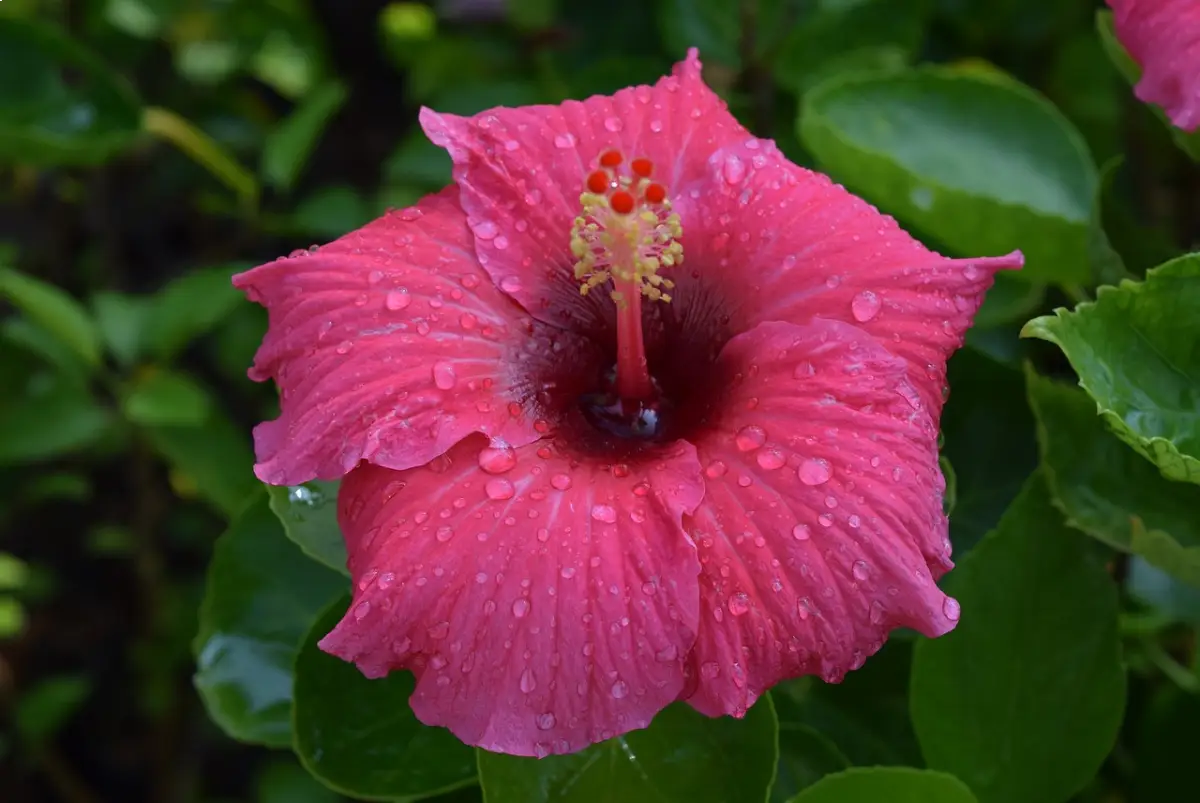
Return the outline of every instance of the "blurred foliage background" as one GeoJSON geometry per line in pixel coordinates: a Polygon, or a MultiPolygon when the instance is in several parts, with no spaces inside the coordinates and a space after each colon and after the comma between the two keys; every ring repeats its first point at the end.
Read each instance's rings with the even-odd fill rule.
{"type": "MultiPolygon", "coordinates": [[[[315,803],[339,798],[309,778],[288,753],[235,742],[210,721],[194,686],[193,640],[214,542],[254,491],[250,428],[276,412],[273,388],[249,382],[245,374],[266,325],[264,310],[243,301],[228,279],[240,269],[339,235],[449,182],[449,161],[415,126],[420,105],[466,114],[496,105],[554,102],[655,80],[691,45],[700,46],[708,81],[757,135],[774,138],[794,162],[827,169],[854,189],[854,160],[817,159],[823,121],[804,118],[810,91],[832,76],[936,61],[971,76],[1009,74],[1050,100],[1075,130],[1097,194],[1066,236],[1087,235],[1087,275],[1104,282],[1134,275],[1200,242],[1200,174],[1152,111],[1137,103],[1096,33],[1096,2],[1071,0],[451,0],[432,5],[380,0],[0,0],[0,797],[6,803],[137,801],[315,803]]],[[[1017,340],[1019,325],[1034,313],[1076,299],[1093,281],[1047,263],[1024,282],[1003,277],[967,349],[952,364],[953,397],[946,413],[947,456],[957,476],[954,540],[961,555],[995,524],[1037,462],[1036,437],[1019,366],[1031,354],[1052,371],[1069,370],[1050,348],[1017,340]]],[[[1191,667],[1200,596],[1140,563],[1121,560],[1122,632],[1135,679],[1118,747],[1079,801],[1183,800],[1138,790],[1188,709],[1194,738],[1199,680],[1191,667]]],[[[838,688],[801,682],[775,696],[786,742],[799,751],[782,773],[795,781],[859,762],[919,763],[905,702],[911,642],[900,638],[838,688]]],[[[949,253],[985,251],[990,240],[960,242],[921,222],[919,195],[908,216],[884,194],[870,198],[949,253]]],[[[470,788],[455,800],[480,799],[470,788]]]]}

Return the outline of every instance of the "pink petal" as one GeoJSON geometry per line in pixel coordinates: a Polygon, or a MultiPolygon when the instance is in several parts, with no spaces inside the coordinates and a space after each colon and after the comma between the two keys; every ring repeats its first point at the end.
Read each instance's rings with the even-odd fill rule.
{"type": "Polygon", "coordinates": [[[1134,92],[1141,101],[1161,106],[1176,126],[1185,131],[1200,130],[1200,4],[1193,0],[1108,0],[1108,4],[1114,11],[1115,28],[1118,39],[1144,71],[1134,92]]]}
{"type": "Polygon", "coordinates": [[[451,187],[410,209],[391,213],[311,253],[280,259],[234,277],[234,284],[269,309],[271,324],[249,375],[260,382],[273,377],[281,390],[281,417],[256,427],[257,474],[265,483],[282,484],[340,477],[363,459],[396,470],[425,464],[467,435],[479,431],[518,445],[536,440],[533,376],[565,345],[582,355],[589,349],[579,338],[536,324],[495,287],[475,261],[470,233],[457,202],[457,188],[451,187]]]}
{"type": "Polygon", "coordinates": [[[622,150],[628,160],[641,155],[654,161],[656,176],[674,197],[706,181],[706,160],[714,150],[745,137],[745,131],[701,78],[701,65],[695,49],[666,77],[653,86],[628,87],[611,96],[597,96],[560,105],[491,109],[468,119],[422,109],[421,122],[431,141],[446,148],[454,161],[454,179],[463,188],[462,203],[471,221],[481,262],[500,286],[540,320],[578,329],[594,328],[596,319],[606,317],[611,306],[604,292],[582,300],[572,270],[575,259],[569,251],[569,228],[580,210],[579,197],[600,153],[612,147],[622,150]]]}
{"type": "Polygon", "coordinates": [[[688,701],[702,713],[742,715],[763,691],[784,679],[810,673],[835,682],[880,648],[890,629],[905,626],[934,637],[954,628],[958,608],[933,582],[952,566],[942,499],[944,483],[937,464],[936,427],[907,379],[904,365],[856,327],[841,322],[816,319],[806,324],[765,323],[729,342],[721,356],[717,371],[729,378],[727,396],[713,408],[720,417],[696,445],[706,476],[706,497],[687,524],[701,560],[701,619],[692,661],[700,684],[688,701]]]}
{"type": "Polygon", "coordinates": [[[945,383],[945,359],[960,346],[996,270],[1020,268],[1024,260],[1018,252],[1004,257],[955,260],[931,252],[876,209],[821,175],[790,163],[771,142],[749,137],[709,157],[710,179],[677,201],[676,208],[683,220],[685,265],[676,278],[673,306],[686,318],[690,309],[723,309],[730,335],[765,321],[803,322],[815,316],[849,322],[907,361],[911,379],[935,419],[940,411],[945,383]]]}
{"type": "Polygon", "coordinates": [[[515,449],[491,449],[478,435],[464,441],[428,467],[399,472],[364,465],[347,475],[340,489],[339,514],[356,591],[346,618],[321,643],[322,649],[356,664],[368,678],[410,667],[419,680],[410,704],[423,723],[447,727],[468,744],[517,755],[563,754],[648,724],[655,713],[681,694],[685,662],[697,626],[696,550],[681,528],[681,517],[694,509],[704,492],[694,448],[680,441],[647,464],[614,467],[575,459],[548,441],[515,449]]]}

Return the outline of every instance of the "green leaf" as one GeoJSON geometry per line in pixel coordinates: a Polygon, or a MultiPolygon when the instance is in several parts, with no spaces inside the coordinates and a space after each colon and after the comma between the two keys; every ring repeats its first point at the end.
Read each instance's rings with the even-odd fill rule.
{"type": "Polygon", "coordinates": [[[1113,746],[1123,713],[1126,689],[1117,630],[1117,589],[1083,536],[1067,528],[1051,502],[1042,476],[1035,473],[992,533],[946,577],[945,588],[961,604],[961,620],[955,632],[916,644],[911,689],[912,718],[928,765],[963,779],[982,803],[1062,803],[1091,780],[1113,746]]]}
{"type": "MultiPolygon", "coordinates": [[[[79,356],[90,366],[99,366],[101,359],[100,336],[95,324],[83,306],[68,294],[56,286],[6,268],[0,268],[0,297],[5,297],[17,308],[24,312],[34,323],[49,333],[79,356]]],[[[4,22],[0,19],[0,33],[4,22]]]]}
{"type": "Polygon", "coordinates": [[[776,717],[769,696],[765,696],[741,719],[705,717],[681,702],[662,710],[647,729],[634,731],[571,755],[556,755],[541,759],[523,758],[478,751],[480,783],[488,803],[607,803],[611,801],[656,801],[660,803],[714,803],[766,801],[778,758],[776,717]]]}
{"type": "Polygon", "coordinates": [[[154,447],[199,495],[230,516],[239,512],[258,484],[252,470],[254,460],[248,434],[237,427],[220,410],[214,410],[200,426],[151,426],[144,430],[154,447]]]}
{"type": "Polygon", "coordinates": [[[1137,727],[1137,747],[1133,756],[1137,770],[1134,778],[1133,793],[1129,799],[1138,803],[1176,803],[1190,799],[1195,793],[1195,746],[1200,743],[1200,697],[1186,693],[1168,685],[1160,689],[1147,706],[1137,727]]]}
{"type": "Polygon", "coordinates": [[[337,519],[337,506],[338,482],[313,481],[302,485],[289,487],[267,486],[271,508],[282,522],[288,537],[296,543],[310,557],[337,571],[348,575],[346,550],[337,519]]]}
{"type": "Polygon", "coordinates": [[[111,431],[114,416],[93,398],[86,387],[55,378],[47,386],[40,383],[23,395],[10,390],[0,397],[0,466],[43,460],[78,451],[94,444],[111,431]]]}
{"type": "Polygon", "coordinates": [[[779,746],[780,758],[770,798],[773,803],[781,803],[797,793],[811,786],[824,777],[845,769],[851,764],[833,742],[814,728],[799,723],[786,721],[781,710],[779,726],[779,746]]]}
{"type": "Polygon", "coordinates": [[[239,740],[279,747],[290,745],[292,736],[293,665],[302,640],[319,614],[345,590],[346,579],[308,560],[285,536],[282,527],[269,508],[265,493],[259,492],[217,542],[208,571],[207,591],[200,612],[200,629],[193,646],[198,665],[193,679],[211,717],[230,735],[239,740]]]}
{"type": "Polygon", "coordinates": [[[150,308],[150,300],[145,297],[116,292],[99,292],[91,298],[92,306],[98,330],[108,350],[124,368],[132,367],[143,353],[145,324],[150,308]]]}
{"type": "Polygon", "coordinates": [[[791,803],[972,803],[977,800],[966,785],[955,777],[939,772],[900,767],[852,768],[826,777],[792,799],[791,803]]]}
{"type": "MultiPolygon", "coordinates": [[[[1136,85],[1142,74],[1141,68],[1128,53],[1116,37],[1112,12],[1106,9],[1096,12],[1096,27],[1101,43],[1113,64],[1131,86],[1136,85]]],[[[1158,106],[1149,103],[1149,108],[1169,129],[1177,145],[1194,160],[1200,162],[1200,131],[1188,133],[1175,126],[1158,106]]]]}
{"type": "Polygon", "coordinates": [[[186,374],[164,370],[155,370],[147,373],[135,382],[122,403],[124,415],[131,423],[148,426],[197,426],[203,424],[213,409],[213,401],[208,391],[186,374]]]}
{"type": "Polygon", "coordinates": [[[416,800],[475,783],[476,771],[474,752],[444,729],[421,725],[407,704],[415,685],[409,672],[394,672],[382,679],[367,680],[354,665],[322,652],[316,644],[338,623],[350,605],[349,595],[336,600],[321,614],[305,638],[295,666],[294,749],[309,772],[330,787],[353,797],[369,800],[416,800]]]}
{"type": "Polygon", "coordinates": [[[343,803],[343,799],[335,792],[320,784],[293,760],[274,761],[265,768],[258,779],[258,788],[257,803],[343,803]]]}
{"type": "Polygon", "coordinates": [[[375,213],[370,204],[357,190],[348,186],[329,186],[315,191],[299,203],[293,215],[293,224],[298,230],[316,237],[334,239],[369,222],[375,213]]]}
{"type": "Polygon", "coordinates": [[[231,276],[251,266],[245,263],[231,263],[221,266],[192,272],[171,281],[156,294],[146,324],[146,338],[149,352],[162,362],[169,362],[194,340],[210,331],[220,323],[244,300],[242,295],[231,283],[231,276]]]}
{"type": "Polygon", "coordinates": [[[1148,462],[1107,431],[1090,398],[1080,389],[1038,376],[1031,371],[1027,373],[1029,400],[1038,421],[1038,436],[1047,479],[1057,506],[1065,513],[1069,524],[1117,549],[1141,555],[1152,564],[1191,583],[1200,583],[1200,486],[1167,480],[1148,462]]]}
{"type": "Polygon", "coordinates": [[[993,286],[988,292],[982,305],[975,316],[974,323],[975,327],[992,327],[1016,321],[1024,321],[1040,306],[1045,296],[1046,288],[1043,283],[1025,281],[1017,278],[1017,274],[1010,272],[1001,272],[996,275],[993,286]]]}
{"type": "Polygon", "coordinates": [[[1148,272],[1144,283],[1124,281],[1117,287],[1100,287],[1095,302],[1082,303],[1073,311],[1061,309],[1027,323],[1021,335],[1040,338],[1058,344],[1080,377],[1079,383],[1095,400],[1102,417],[1117,435],[1157,465],[1166,478],[1200,483],[1200,350],[1195,347],[1200,338],[1200,254],[1192,254],[1170,261],[1148,272]]]}
{"type": "Polygon", "coordinates": [[[1035,422],[1028,407],[1022,373],[971,348],[956,352],[948,364],[948,383],[951,391],[942,415],[942,431],[945,437],[944,454],[954,466],[956,499],[950,519],[952,541],[956,556],[961,557],[993,529],[1038,462],[1035,422]]]}
{"type": "Polygon", "coordinates": [[[22,739],[35,748],[52,739],[55,734],[83,704],[92,691],[92,683],[87,677],[80,675],[62,675],[43,680],[19,697],[15,717],[15,726],[22,739]]]}
{"type": "Polygon", "coordinates": [[[0,160],[39,165],[97,164],[104,161],[131,144],[140,131],[140,103],[128,85],[96,56],[54,27],[8,17],[0,17],[0,46],[4,67],[0,74],[0,160]]]}
{"type": "Polygon", "coordinates": [[[408,135],[390,156],[384,166],[384,175],[389,182],[405,185],[417,185],[432,191],[440,188],[450,183],[452,179],[452,162],[447,152],[434,144],[420,131],[408,135]]]}
{"type": "Polygon", "coordinates": [[[345,87],[337,81],[330,81],[313,90],[296,109],[269,134],[263,146],[261,171],[269,184],[285,191],[291,189],[311,156],[326,126],[349,96],[345,87]]]}
{"type": "Polygon", "coordinates": [[[899,74],[842,76],[812,89],[804,98],[799,130],[802,140],[826,171],[888,212],[930,234],[954,252],[969,255],[994,255],[1022,249],[1028,264],[1017,276],[1031,282],[1086,283],[1090,275],[1086,244],[1097,174],[1084,142],[1066,119],[1044,98],[1014,80],[995,73],[946,68],[927,68],[899,74]]]}
{"type": "Polygon", "coordinates": [[[775,75],[780,84],[801,94],[822,81],[840,73],[869,70],[897,71],[907,65],[920,49],[925,33],[925,23],[931,4],[928,0],[823,0],[813,3],[791,1],[802,10],[796,24],[788,28],[775,60],[775,75]]]}
{"type": "Polygon", "coordinates": [[[252,210],[257,202],[260,190],[254,174],[243,166],[216,140],[195,124],[173,111],[163,108],[148,108],[143,113],[141,122],[142,128],[145,132],[171,144],[238,195],[245,209],[252,210]]]}

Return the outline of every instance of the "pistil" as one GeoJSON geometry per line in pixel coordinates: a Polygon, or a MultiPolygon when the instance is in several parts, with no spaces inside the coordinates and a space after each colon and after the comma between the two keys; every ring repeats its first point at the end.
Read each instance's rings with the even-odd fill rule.
{"type": "Polygon", "coordinates": [[[616,307],[617,339],[616,392],[623,403],[644,403],[657,394],[646,360],[642,316],[642,298],[669,303],[672,281],[658,274],[661,269],[679,265],[683,259],[679,216],[671,210],[664,185],[652,180],[653,164],[646,158],[634,158],[624,170],[624,157],[619,151],[609,150],[600,155],[598,168],[587,176],[585,190],[580,197],[582,214],[575,219],[571,238],[572,253],[576,256],[575,275],[581,282],[581,293],[585,295],[612,280],[610,295],[616,307]]]}

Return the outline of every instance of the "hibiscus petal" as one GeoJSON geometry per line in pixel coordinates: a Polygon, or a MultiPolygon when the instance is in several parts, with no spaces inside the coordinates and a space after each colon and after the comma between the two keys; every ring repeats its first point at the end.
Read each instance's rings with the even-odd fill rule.
{"type": "Polygon", "coordinates": [[[1114,13],[1114,21],[1117,37],[1144,71],[1134,92],[1141,101],[1161,106],[1176,126],[1185,131],[1200,130],[1200,4],[1192,0],[1107,0],[1114,13]]]}
{"type": "Polygon", "coordinates": [[[701,556],[701,622],[692,658],[700,685],[688,701],[704,714],[742,714],[762,692],[784,678],[813,673],[835,682],[879,648],[891,629],[905,625],[933,637],[953,629],[958,608],[933,582],[952,566],[941,497],[945,485],[937,464],[936,429],[906,377],[905,365],[859,329],[846,323],[817,319],[803,326],[768,322],[731,340],[722,353],[717,368],[732,379],[710,430],[695,443],[706,475],[706,498],[686,524],[701,556]]]}
{"type": "Polygon", "coordinates": [[[560,105],[492,109],[468,118],[422,110],[421,123],[432,142],[446,148],[453,159],[455,180],[462,188],[462,203],[475,234],[480,261],[499,285],[538,319],[586,331],[612,314],[607,292],[581,300],[569,246],[571,221],[581,212],[579,199],[588,172],[594,169],[599,155],[610,147],[621,150],[627,158],[647,157],[655,164],[655,175],[674,196],[706,178],[706,160],[716,149],[745,137],[745,130],[703,81],[696,49],[654,86],[637,86],[582,101],[569,100],[560,105]]]}
{"type": "Polygon", "coordinates": [[[462,442],[431,466],[399,472],[364,465],[345,477],[339,497],[339,516],[356,591],[350,610],[338,627],[321,642],[322,649],[356,664],[370,678],[408,667],[419,677],[411,707],[424,723],[448,727],[465,743],[521,756],[564,753],[645,725],[683,690],[685,658],[694,638],[697,619],[697,559],[680,521],[701,500],[703,485],[694,448],[679,441],[646,465],[612,467],[562,456],[549,441],[516,449],[492,449],[478,435],[462,442]]]}
{"type": "Polygon", "coordinates": [[[517,445],[535,441],[536,386],[541,364],[554,359],[566,345],[575,354],[589,354],[586,342],[534,322],[498,290],[475,261],[470,233],[457,202],[457,189],[452,187],[410,209],[390,213],[314,252],[274,261],[234,277],[234,284],[269,310],[270,326],[249,376],[259,381],[274,378],[281,391],[281,416],[255,428],[258,478],[274,485],[340,477],[363,459],[395,470],[425,464],[467,435],[479,431],[517,445]]]}
{"type": "Polygon", "coordinates": [[[674,315],[703,319],[695,310],[721,310],[731,333],[742,332],[763,321],[803,322],[815,316],[849,322],[879,340],[889,351],[908,360],[911,379],[935,418],[942,407],[946,358],[960,346],[996,270],[1020,268],[1023,260],[1019,252],[1003,257],[958,260],[945,258],[929,250],[903,231],[893,220],[823,176],[790,163],[771,142],[744,136],[740,142],[711,155],[708,182],[683,196],[675,206],[683,219],[684,272],[676,276],[674,315]]]}

